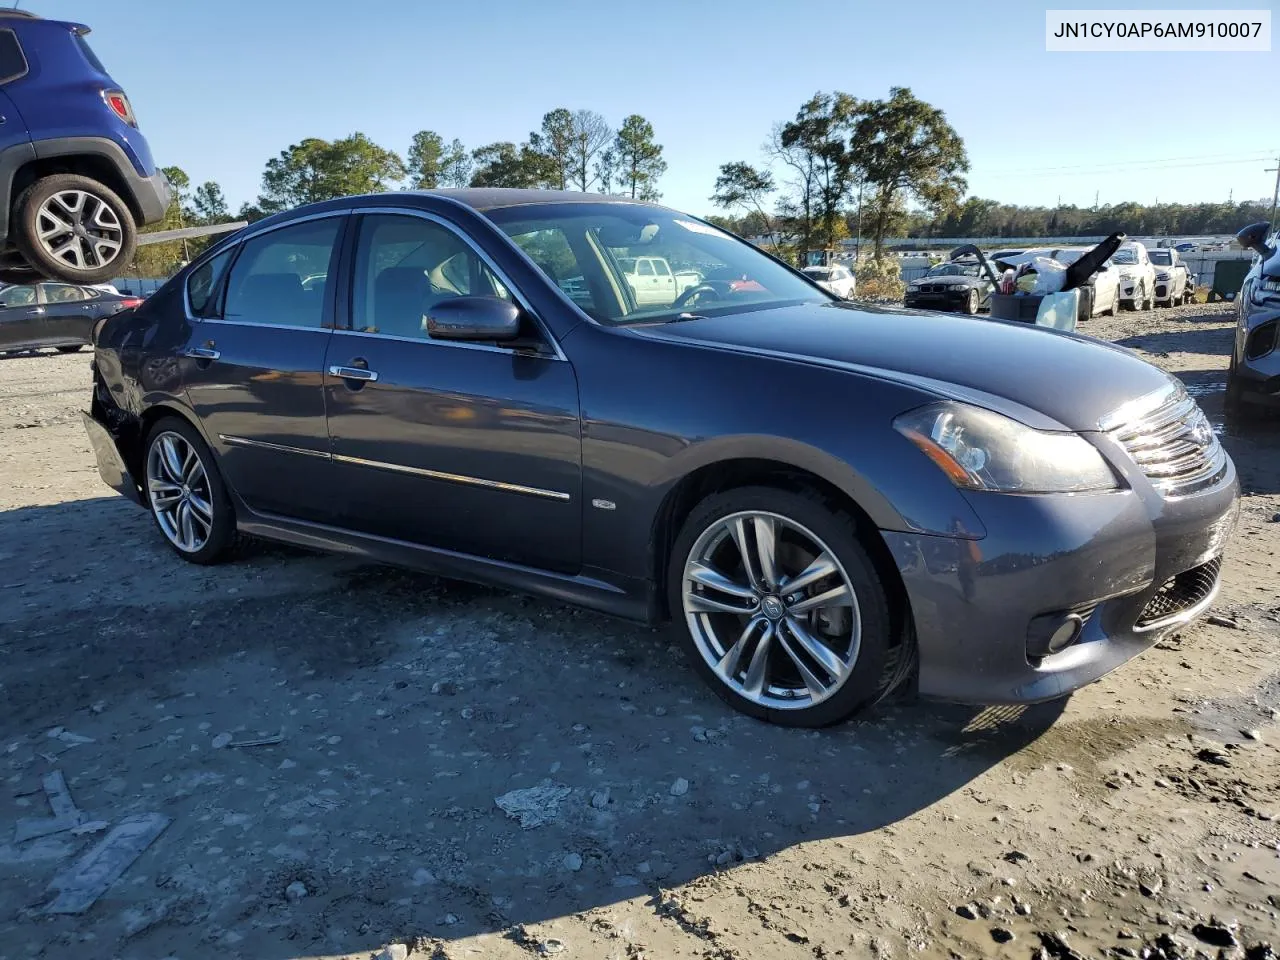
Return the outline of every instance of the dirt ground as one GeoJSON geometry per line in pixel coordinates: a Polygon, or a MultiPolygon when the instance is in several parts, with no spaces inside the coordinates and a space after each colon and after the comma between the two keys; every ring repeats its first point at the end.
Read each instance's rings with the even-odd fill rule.
{"type": "MultiPolygon", "coordinates": [[[[181,564],[164,545],[148,516],[101,485],[78,418],[88,387],[88,353],[0,359],[0,957],[191,958],[405,957],[780,958],[1274,957],[1264,942],[1280,946],[1280,430],[1223,431],[1244,483],[1243,510],[1212,622],[1202,621],[1066,701],[1029,709],[974,709],[901,700],[831,731],[775,730],[732,713],[700,684],[665,634],[539,600],[340,559],[263,546],[233,565],[210,569],[181,564]],[[162,814],[170,824],[85,914],[46,915],[50,882],[132,814],[162,814]],[[58,770],[86,824],[18,843],[19,823],[52,815],[41,780],[58,770]]],[[[1084,331],[1129,345],[1183,378],[1218,425],[1231,333],[1229,307],[1202,305],[1092,321],[1084,331]]]]}

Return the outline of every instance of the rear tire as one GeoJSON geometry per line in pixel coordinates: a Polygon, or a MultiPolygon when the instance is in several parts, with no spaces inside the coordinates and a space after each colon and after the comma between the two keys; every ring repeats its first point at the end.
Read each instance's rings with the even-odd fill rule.
{"type": "Polygon", "coordinates": [[[902,677],[906,641],[894,637],[888,595],[851,519],[811,492],[794,493],[767,487],[748,487],[711,495],[693,509],[677,537],[670,556],[667,585],[671,613],[696,671],[728,705],[752,717],[790,727],[821,727],[840,722],[883,698],[902,677]],[[799,588],[789,593],[787,583],[803,581],[799,588]]]}
{"type": "Polygon", "coordinates": [[[11,239],[31,267],[43,277],[75,284],[100,283],[122,274],[136,251],[137,229],[131,210],[116,193],[98,181],[74,174],[55,174],[35,181],[17,198],[11,217],[11,239]]]}
{"type": "Polygon", "coordinates": [[[144,449],[143,492],[154,521],[170,547],[186,561],[202,565],[212,565],[228,559],[235,551],[238,540],[234,508],[211,451],[191,424],[177,417],[166,417],[155,424],[148,434],[144,449]]]}

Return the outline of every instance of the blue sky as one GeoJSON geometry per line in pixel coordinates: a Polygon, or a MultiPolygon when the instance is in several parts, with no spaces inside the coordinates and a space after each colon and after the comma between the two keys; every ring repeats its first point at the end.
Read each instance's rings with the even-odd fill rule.
{"type": "MultiPolygon", "coordinates": [[[[651,0],[639,5],[591,0],[370,0],[360,3],[319,0],[24,0],[25,10],[90,24],[92,45],[131,99],[159,163],[183,166],[195,183],[216,179],[234,207],[256,195],[265,161],[304,136],[334,138],[358,130],[403,154],[414,131],[427,127],[473,147],[499,140],[522,141],[552,107],[593,108],[615,124],[634,111],[652,121],[670,166],[662,185],[665,203],[699,213],[714,212],[708,199],[719,164],[740,159],[756,162],[773,122],[789,118],[816,91],[842,90],[860,97],[881,97],[898,84],[942,108],[966,142],[971,160],[970,193],[1009,202],[1092,205],[1097,190],[1102,202],[1270,198],[1273,179],[1262,156],[1280,154],[1274,92],[1280,54],[1065,54],[1044,52],[1045,9],[1100,8],[1100,2],[949,2],[801,4],[761,0],[651,0]]],[[[1214,4],[1128,1],[1111,7],[1202,9],[1214,4]]],[[[1268,0],[1237,0],[1235,7],[1275,8],[1268,0]]]]}

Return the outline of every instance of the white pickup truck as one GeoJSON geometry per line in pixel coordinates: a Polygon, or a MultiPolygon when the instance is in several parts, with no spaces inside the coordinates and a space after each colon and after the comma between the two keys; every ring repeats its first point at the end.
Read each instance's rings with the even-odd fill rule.
{"type": "Polygon", "coordinates": [[[633,293],[638,306],[669,305],[682,293],[702,282],[702,276],[694,271],[673,271],[666,258],[655,256],[619,258],[618,262],[633,293]]]}

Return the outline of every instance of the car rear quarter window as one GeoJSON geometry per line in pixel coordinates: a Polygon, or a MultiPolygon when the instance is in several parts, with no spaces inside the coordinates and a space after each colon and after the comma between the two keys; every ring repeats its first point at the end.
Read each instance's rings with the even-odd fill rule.
{"type": "Polygon", "coordinates": [[[218,316],[217,303],[220,283],[233,254],[234,247],[209,259],[192,271],[187,281],[187,289],[188,301],[192,315],[199,318],[212,318],[218,316]]]}
{"type": "Polygon", "coordinates": [[[245,241],[230,271],[222,319],[268,325],[319,329],[325,326],[325,310],[332,288],[331,261],[341,225],[341,217],[330,217],[280,228],[245,241]]]}
{"type": "Polygon", "coordinates": [[[24,76],[27,72],[28,68],[24,53],[14,31],[10,29],[2,29],[0,33],[0,84],[6,83],[24,76]]]}
{"type": "Polygon", "coordinates": [[[77,32],[75,35],[75,41],[82,54],[91,67],[98,72],[103,74],[107,73],[106,69],[92,49],[85,36],[81,33],[77,32]]]}

